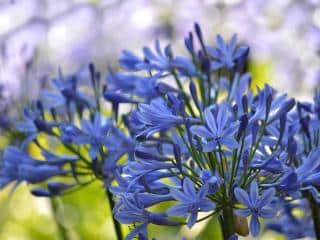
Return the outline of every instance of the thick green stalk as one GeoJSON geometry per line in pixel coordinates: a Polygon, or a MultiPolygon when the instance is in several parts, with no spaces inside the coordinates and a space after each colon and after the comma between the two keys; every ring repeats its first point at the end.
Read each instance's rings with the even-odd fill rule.
{"type": "Polygon", "coordinates": [[[320,240],[320,210],[317,203],[310,193],[308,193],[308,199],[311,211],[312,211],[312,215],[314,227],[314,231],[316,236],[316,239],[320,240]]]}
{"type": "Polygon", "coordinates": [[[233,211],[232,207],[231,207],[227,205],[222,210],[222,214],[219,218],[219,220],[221,228],[223,234],[223,238],[224,240],[228,240],[230,236],[231,236],[235,233],[234,224],[233,211]]]}
{"type": "Polygon", "coordinates": [[[120,223],[115,220],[113,216],[112,211],[114,207],[115,204],[112,197],[112,195],[107,189],[106,194],[107,192],[107,197],[109,201],[110,207],[110,211],[112,215],[112,219],[113,225],[117,239],[118,240],[123,240],[124,238],[122,232],[120,223]]]}

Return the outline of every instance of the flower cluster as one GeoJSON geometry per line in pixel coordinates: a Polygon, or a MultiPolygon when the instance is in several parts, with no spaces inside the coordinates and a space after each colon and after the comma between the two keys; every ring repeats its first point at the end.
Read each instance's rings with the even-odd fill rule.
{"type": "Polygon", "coordinates": [[[224,41],[219,34],[213,47],[205,43],[199,24],[195,24],[195,31],[185,38],[185,44],[189,57],[176,56],[169,45],[162,48],[157,40],[154,48],[144,47],[142,57],[125,50],[118,61],[123,71],[117,72],[110,70],[105,83],[101,83],[100,73],[90,64],[90,81],[83,87],[76,76],[61,76],[53,81],[54,90],[46,91],[24,111],[25,120],[16,124],[17,129],[26,136],[20,148],[8,147],[4,153],[0,180],[1,188],[15,181],[15,186],[23,181],[30,184],[47,183],[32,189],[32,194],[39,196],[54,196],[71,192],[97,180],[102,181],[108,195],[112,194],[114,218],[122,224],[133,224],[132,232],[125,239],[148,239],[147,228],[149,224],[173,226],[186,225],[191,228],[200,221],[215,216],[219,218],[224,239],[235,239],[239,235],[246,236],[250,233],[256,237],[261,231],[261,218],[268,219],[267,227],[293,238],[308,236],[320,236],[320,215],[318,207],[320,200],[318,189],[320,185],[320,93],[316,93],[313,103],[297,102],[285,94],[280,94],[267,84],[261,89],[253,86],[250,74],[245,71],[249,50],[248,46],[238,46],[235,34],[230,41],[224,41]],[[26,153],[27,146],[34,142],[41,150],[43,159],[36,159],[26,153]],[[156,207],[165,201],[171,205],[165,210],[156,207]],[[41,144],[40,137],[45,137],[49,144],[41,144]],[[108,113],[105,108],[110,103],[113,112],[108,113]],[[201,212],[207,213],[204,218],[198,217],[201,212]],[[297,215],[297,209],[304,214],[297,215]],[[246,220],[251,215],[250,224],[246,220]]]}

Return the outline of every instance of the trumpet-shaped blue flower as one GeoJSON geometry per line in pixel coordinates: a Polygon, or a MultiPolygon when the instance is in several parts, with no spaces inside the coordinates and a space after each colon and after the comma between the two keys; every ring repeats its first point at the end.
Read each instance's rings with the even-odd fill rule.
{"type": "Polygon", "coordinates": [[[176,125],[182,124],[184,121],[182,117],[175,115],[171,109],[167,106],[163,99],[159,98],[154,100],[149,104],[139,104],[138,108],[137,117],[141,124],[143,131],[138,134],[141,135],[145,135],[148,137],[157,132],[167,130],[176,125]]]}

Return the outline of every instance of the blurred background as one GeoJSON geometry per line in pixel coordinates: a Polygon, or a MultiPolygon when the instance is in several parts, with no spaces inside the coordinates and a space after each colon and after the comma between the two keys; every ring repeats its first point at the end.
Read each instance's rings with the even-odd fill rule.
{"type": "MultiPolygon", "coordinates": [[[[276,88],[300,99],[310,99],[315,88],[320,85],[320,0],[160,0],[0,0],[0,126],[6,128],[12,119],[20,118],[19,112],[27,100],[36,98],[41,88],[48,86],[49,80],[57,74],[59,67],[65,73],[82,72],[86,74],[88,63],[92,61],[104,75],[108,66],[115,66],[122,49],[130,49],[137,53],[144,45],[151,45],[157,38],[166,43],[171,42],[176,53],[183,52],[183,38],[192,28],[195,21],[200,23],[208,43],[215,44],[215,34],[220,33],[227,38],[236,32],[240,41],[250,46],[250,68],[257,83],[269,82],[276,88]]],[[[113,239],[109,208],[100,185],[95,184],[82,191],[52,201],[32,197],[28,192],[28,186],[20,186],[12,196],[8,197],[8,190],[0,193],[0,239],[8,240],[15,239],[61,239],[65,233],[71,239],[113,239]]],[[[180,239],[183,235],[191,239],[219,239],[220,233],[214,220],[199,226],[191,232],[185,229],[165,228],[150,229],[158,239],[180,239]]],[[[0,149],[9,144],[10,139],[3,129],[0,133],[0,149]]],[[[281,237],[266,231],[260,239],[281,239],[281,237]]]]}

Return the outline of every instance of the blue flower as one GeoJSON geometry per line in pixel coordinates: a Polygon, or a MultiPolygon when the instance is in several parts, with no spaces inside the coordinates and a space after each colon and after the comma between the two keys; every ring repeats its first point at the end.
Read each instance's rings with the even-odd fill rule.
{"type": "Polygon", "coordinates": [[[25,148],[29,143],[35,139],[40,132],[43,132],[48,134],[52,134],[52,128],[59,125],[56,124],[58,123],[53,122],[49,122],[44,120],[41,112],[35,107],[37,106],[32,105],[30,109],[29,108],[25,108],[23,112],[24,114],[24,121],[19,121],[15,123],[15,126],[17,130],[25,134],[26,136],[22,144],[22,148],[25,148]]]}
{"type": "Polygon", "coordinates": [[[170,71],[171,67],[170,65],[170,61],[172,58],[172,54],[171,47],[172,46],[168,45],[164,48],[164,51],[161,50],[160,42],[157,40],[155,43],[155,53],[148,47],[144,47],[143,50],[144,54],[144,58],[146,59],[147,64],[149,64],[151,70],[152,69],[153,69],[161,71],[170,71]]]}
{"type": "Polygon", "coordinates": [[[250,167],[255,169],[259,169],[267,171],[273,173],[281,173],[284,171],[285,167],[284,163],[287,158],[287,156],[286,154],[282,154],[282,156],[277,157],[277,154],[275,153],[270,156],[264,156],[258,155],[256,154],[251,161],[250,167]]]}
{"type": "Polygon", "coordinates": [[[106,79],[109,91],[119,91],[126,94],[132,94],[138,97],[148,100],[148,101],[158,96],[159,96],[157,89],[157,80],[161,77],[161,73],[150,76],[142,76],[130,74],[120,73],[116,73],[110,72],[106,79]]]}
{"type": "Polygon", "coordinates": [[[79,160],[79,156],[73,155],[69,155],[63,154],[63,155],[50,152],[47,150],[42,150],[41,153],[42,155],[45,159],[48,164],[54,165],[61,166],[68,163],[73,164],[74,164],[79,160]]]}
{"type": "Polygon", "coordinates": [[[117,92],[111,91],[106,90],[105,92],[104,90],[103,96],[106,100],[111,102],[112,106],[112,109],[115,116],[116,121],[118,118],[119,104],[128,103],[135,104],[139,102],[127,96],[117,92]]]}
{"type": "Polygon", "coordinates": [[[76,75],[64,77],[61,75],[60,77],[52,81],[53,88],[58,91],[50,91],[44,90],[42,93],[42,97],[45,103],[47,108],[65,107],[65,106],[69,107],[72,105],[76,105],[82,108],[94,106],[93,100],[83,93],[78,90],[78,79],[76,75]]]}
{"type": "Polygon", "coordinates": [[[208,170],[202,170],[200,173],[201,180],[203,184],[207,184],[209,187],[208,192],[209,194],[213,194],[218,190],[220,186],[223,182],[223,180],[219,175],[217,172],[214,176],[212,173],[212,171],[208,170]]]}
{"type": "Polygon", "coordinates": [[[289,239],[299,239],[307,237],[311,237],[312,239],[315,237],[311,213],[307,211],[308,207],[308,203],[305,198],[297,201],[279,201],[281,209],[281,212],[277,218],[266,224],[266,228],[272,230],[276,232],[285,235],[289,239]],[[302,216],[298,216],[293,213],[298,210],[304,213],[302,216]]]}
{"type": "Polygon", "coordinates": [[[95,158],[98,152],[100,147],[108,144],[109,141],[107,137],[109,131],[112,125],[110,121],[105,121],[102,116],[98,113],[96,113],[93,122],[87,120],[83,120],[81,123],[82,128],[81,128],[85,135],[81,137],[76,141],[79,143],[86,144],[90,144],[90,149],[89,153],[91,158],[95,158]]]}
{"type": "Polygon", "coordinates": [[[173,57],[170,45],[167,45],[162,51],[158,39],[155,43],[155,52],[148,47],[143,47],[144,58],[143,60],[131,52],[126,50],[122,52],[122,56],[120,58],[119,62],[121,67],[127,70],[132,71],[139,71],[144,70],[149,72],[155,70],[161,72],[171,72],[174,68],[177,69],[180,74],[184,76],[192,77],[197,74],[196,70],[196,66],[193,64],[191,60],[185,57],[179,56],[173,57]]]}
{"type": "Polygon", "coordinates": [[[139,71],[144,69],[147,67],[147,63],[133,53],[127,50],[123,50],[119,59],[119,63],[121,67],[125,70],[132,71],[139,71]]]}
{"type": "Polygon", "coordinates": [[[320,165],[319,157],[320,151],[320,147],[310,152],[310,154],[305,158],[303,162],[298,168],[294,169],[287,169],[282,176],[276,183],[272,184],[265,184],[265,186],[274,186],[281,191],[288,193],[288,194],[293,193],[299,190],[309,190],[313,191],[313,186],[320,186],[320,175],[319,171],[320,165]]]}
{"type": "Polygon", "coordinates": [[[180,56],[176,56],[171,62],[172,67],[176,68],[180,74],[180,75],[189,77],[193,77],[197,75],[197,71],[196,67],[192,62],[190,59],[180,56]]]}
{"type": "Polygon", "coordinates": [[[81,130],[72,125],[66,125],[68,126],[63,125],[62,131],[64,135],[63,137],[64,141],[71,141],[79,145],[90,144],[89,154],[92,159],[96,158],[99,151],[100,147],[106,146],[109,142],[108,134],[112,126],[111,121],[103,119],[103,117],[97,112],[94,117],[93,122],[89,120],[81,120],[81,130]]]}
{"type": "Polygon", "coordinates": [[[109,134],[106,146],[107,148],[107,154],[104,160],[102,171],[104,180],[105,187],[109,187],[111,183],[114,179],[115,175],[114,176],[116,169],[120,166],[116,165],[117,161],[127,154],[127,161],[133,161],[134,155],[135,141],[131,138],[127,136],[119,129],[115,127],[112,127],[109,132],[109,134]]]}
{"type": "Polygon", "coordinates": [[[147,173],[141,177],[139,169],[131,169],[129,168],[123,169],[123,175],[119,175],[121,174],[118,167],[114,173],[116,179],[118,183],[118,186],[110,186],[109,190],[113,193],[119,195],[130,193],[139,192],[143,193],[144,192],[150,192],[158,194],[169,194],[168,186],[160,181],[169,177],[173,177],[172,173],[157,171],[151,171],[147,173]]]}
{"type": "Polygon", "coordinates": [[[132,71],[138,71],[143,70],[150,71],[154,70],[161,71],[171,71],[171,64],[172,54],[170,45],[168,45],[162,50],[158,39],[155,43],[155,51],[153,51],[148,47],[143,48],[144,59],[143,60],[131,52],[126,50],[122,52],[122,56],[120,58],[119,62],[121,67],[127,70],[132,71]]]}
{"type": "Polygon", "coordinates": [[[0,188],[4,187],[10,183],[16,181],[16,185],[23,181],[33,184],[42,182],[52,177],[57,176],[61,176],[66,175],[69,171],[63,169],[61,165],[56,165],[47,161],[42,161],[33,159],[27,154],[22,151],[18,148],[10,146],[5,149],[3,156],[3,161],[2,168],[0,174],[0,188]]]}
{"type": "Polygon", "coordinates": [[[137,118],[139,121],[143,130],[137,136],[145,135],[148,137],[157,132],[167,130],[176,125],[182,124],[184,121],[182,117],[174,114],[172,110],[168,107],[163,99],[159,98],[152,100],[150,104],[139,104],[138,107],[137,118]]]}
{"type": "Polygon", "coordinates": [[[61,131],[61,134],[60,138],[62,142],[62,143],[66,144],[70,144],[74,142],[77,142],[78,137],[82,135],[83,133],[79,128],[72,124],[68,122],[63,122],[58,125],[60,125],[59,127],[61,131]]]}
{"type": "Polygon", "coordinates": [[[171,207],[166,211],[169,216],[188,216],[188,220],[187,224],[190,229],[196,222],[198,216],[198,212],[202,211],[206,212],[211,211],[215,208],[215,204],[205,196],[208,194],[208,185],[204,185],[200,188],[198,192],[196,192],[193,182],[188,178],[184,178],[183,184],[182,191],[175,189],[171,189],[170,192],[173,198],[180,202],[179,203],[171,207]]]}
{"type": "Polygon", "coordinates": [[[266,218],[270,218],[274,216],[275,212],[270,208],[268,208],[268,204],[273,200],[275,193],[275,188],[270,188],[266,190],[262,193],[261,197],[259,199],[259,191],[258,186],[256,180],[253,180],[250,186],[250,195],[242,189],[238,187],[234,190],[235,196],[239,202],[248,208],[237,209],[236,214],[243,217],[247,217],[251,215],[250,227],[250,231],[253,236],[257,236],[260,231],[260,226],[259,217],[266,218]]]}
{"type": "Polygon", "coordinates": [[[216,40],[217,45],[215,48],[209,47],[207,49],[208,52],[213,59],[212,64],[211,62],[211,67],[213,70],[217,70],[224,67],[228,69],[232,69],[236,65],[238,60],[249,53],[249,48],[244,46],[237,48],[237,36],[235,35],[234,34],[229,43],[226,43],[220,35],[217,35],[216,40]]]}
{"type": "Polygon", "coordinates": [[[208,152],[216,150],[219,145],[223,145],[231,149],[236,148],[238,144],[234,137],[235,132],[237,128],[237,124],[230,122],[228,118],[228,114],[226,105],[220,105],[216,117],[214,114],[211,107],[206,108],[204,113],[205,119],[205,126],[192,126],[191,131],[196,135],[202,138],[203,151],[208,152]]]}
{"type": "MultiPolygon", "coordinates": [[[[127,187],[128,190],[134,189],[138,186],[134,186],[139,183],[138,182],[142,180],[142,182],[147,180],[148,178],[150,173],[154,173],[154,176],[158,176],[159,181],[162,177],[163,179],[161,170],[162,171],[170,169],[175,169],[175,166],[171,163],[155,161],[156,160],[148,160],[150,161],[130,162],[128,163],[124,170],[127,174],[130,174],[132,178],[131,178],[129,183],[127,187]]],[[[158,186],[166,186],[160,182],[158,186]]],[[[164,177],[168,177],[168,173],[167,172],[164,176],[164,177]]],[[[151,181],[150,183],[148,182],[146,186],[153,182],[151,181]]],[[[172,175],[171,173],[169,176],[172,175]]]]}
{"type": "MultiPolygon", "coordinates": [[[[248,73],[241,75],[237,73],[234,78],[232,82],[232,83],[227,82],[226,90],[229,90],[231,84],[231,89],[232,90],[228,91],[229,95],[228,98],[230,99],[234,99],[238,106],[241,106],[242,100],[243,95],[247,92],[250,92],[250,86],[252,78],[250,74],[248,73]]],[[[241,112],[242,115],[245,112],[241,112]]]]}
{"type": "Polygon", "coordinates": [[[148,224],[152,223],[159,225],[169,225],[173,226],[178,224],[177,222],[171,221],[167,219],[166,214],[162,213],[153,213],[145,209],[145,207],[140,201],[136,194],[132,194],[127,196],[122,195],[113,210],[114,215],[117,220],[118,221],[123,224],[135,224],[135,228],[127,235],[126,240],[130,240],[137,236],[141,237],[143,239],[148,239],[147,228],[148,224]]]}

